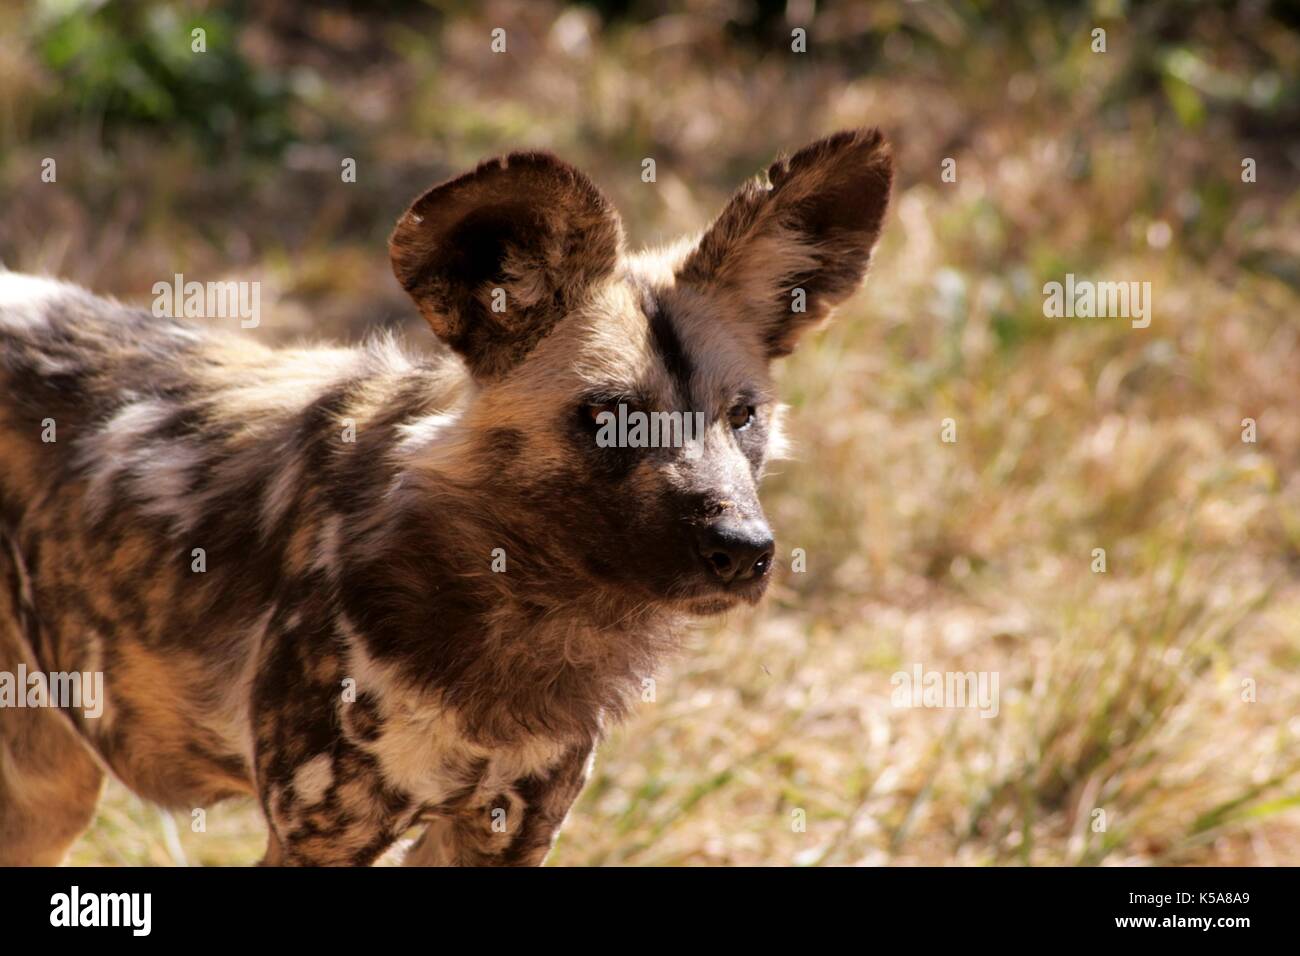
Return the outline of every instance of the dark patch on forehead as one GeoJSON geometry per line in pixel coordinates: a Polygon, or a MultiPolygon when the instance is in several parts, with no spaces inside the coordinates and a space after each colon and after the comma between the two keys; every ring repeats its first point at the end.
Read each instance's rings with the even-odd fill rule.
{"type": "Polygon", "coordinates": [[[673,380],[683,399],[689,402],[691,393],[690,386],[694,370],[693,365],[684,347],[669,312],[649,287],[642,289],[642,308],[648,319],[655,347],[668,373],[673,380]]]}

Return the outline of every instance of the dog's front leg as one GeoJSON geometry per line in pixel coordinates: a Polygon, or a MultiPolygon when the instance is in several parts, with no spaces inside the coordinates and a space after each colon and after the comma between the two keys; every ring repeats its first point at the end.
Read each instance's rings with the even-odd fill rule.
{"type": "Polygon", "coordinates": [[[378,769],[376,759],[349,742],[336,740],[330,749],[310,756],[269,746],[259,754],[259,791],[269,833],[267,850],[261,866],[370,866],[410,823],[415,811],[408,795],[388,785],[378,769]]]}
{"type": "Polygon", "coordinates": [[[281,809],[268,819],[268,840],[266,853],[258,866],[370,866],[395,840],[400,826],[399,817],[385,812],[378,802],[366,800],[366,807],[347,811],[340,807],[318,807],[304,812],[294,809],[281,809]]]}
{"type": "Polygon", "coordinates": [[[544,861],[572,804],[586,783],[595,746],[586,744],[572,747],[548,771],[523,777],[498,793],[475,799],[471,805],[445,809],[427,827],[402,861],[405,866],[537,866],[544,861]]]}

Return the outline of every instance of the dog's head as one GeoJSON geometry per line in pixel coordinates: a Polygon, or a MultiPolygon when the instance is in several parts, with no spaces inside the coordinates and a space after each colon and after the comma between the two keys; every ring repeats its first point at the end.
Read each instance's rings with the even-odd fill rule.
{"type": "Polygon", "coordinates": [[[460,355],[478,386],[465,419],[480,471],[492,480],[510,514],[544,529],[591,579],[702,614],[759,598],[770,575],[775,545],[756,493],[765,462],[780,440],[769,365],[856,289],[863,278],[885,214],[893,172],[889,148],[876,129],[836,133],[770,165],[765,176],[742,186],[703,235],[662,250],[627,254],[618,213],[585,175],[548,154],[519,153],[493,160],[420,196],[401,219],[389,241],[394,272],[439,337],[460,355]]]}

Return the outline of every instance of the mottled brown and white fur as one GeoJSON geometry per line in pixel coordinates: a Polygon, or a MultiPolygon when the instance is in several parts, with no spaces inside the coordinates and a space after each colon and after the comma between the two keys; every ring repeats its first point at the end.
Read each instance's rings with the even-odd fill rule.
{"type": "Polygon", "coordinates": [[[234,794],[255,795],[269,825],[267,864],[370,864],[410,827],[425,824],[411,863],[539,864],[584,782],[601,731],[622,716],[686,619],[758,600],[770,574],[771,540],[755,490],[779,431],[769,365],[861,283],[886,210],[891,178],[890,151],[876,130],[854,130],[815,142],[742,187],[702,236],[655,252],[625,253],[619,217],[587,177],[548,154],[518,153],[491,161],[420,196],[399,222],[389,244],[395,274],[448,349],[442,358],[417,359],[386,337],[359,348],[269,349],[246,337],[128,307],[52,280],[0,272],[0,671],[102,672],[107,702],[97,719],[75,708],[0,708],[0,865],[57,863],[91,818],[106,770],[149,801],[192,810],[234,794]],[[640,410],[703,411],[707,425],[699,455],[676,448],[600,447],[592,422],[619,403],[640,410]]]}

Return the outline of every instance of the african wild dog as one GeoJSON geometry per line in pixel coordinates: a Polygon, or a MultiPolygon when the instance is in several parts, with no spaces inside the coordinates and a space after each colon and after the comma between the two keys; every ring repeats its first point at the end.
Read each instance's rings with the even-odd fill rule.
{"type": "Polygon", "coordinates": [[[546,153],[514,153],[427,191],[400,219],[389,243],[394,273],[453,356],[416,360],[387,338],[359,348],[268,349],[251,340],[135,310],[50,280],[0,273],[0,670],[103,671],[106,702],[98,720],[73,709],[0,708],[0,864],[57,862],[90,819],[107,769],[145,799],[191,809],[233,794],[256,794],[269,827],[267,864],[369,864],[412,825],[425,824],[408,863],[538,864],[582,786],[601,730],[620,717],[685,620],[758,600],[768,580],[774,545],[755,492],[767,455],[780,439],[768,365],[860,284],[885,214],[893,167],[880,133],[859,129],[815,142],[741,188],[702,236],[659,251],[625,254],[619,217],[587,177],[546,153]],[[616,406],[706,413],[700,449],[601,447],[592,439],[600,412],[616,406]]]}

